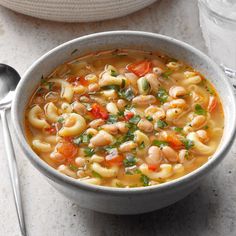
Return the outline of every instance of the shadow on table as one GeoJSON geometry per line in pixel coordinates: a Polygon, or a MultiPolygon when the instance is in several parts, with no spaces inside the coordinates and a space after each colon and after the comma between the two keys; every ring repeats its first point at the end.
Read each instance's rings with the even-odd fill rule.
{"type": "MultiPolygon", "coordinates": [[[[204,186],[204,188],[198,188],[191,194],[182,200],[168,207],[149,213],[138,215],[124,216],[118,215],[120,216],[98,213],[94,213],[94,225],[92,225],[95,235],[101,236],[124,235],[149,235],[147,236],[156,235],[173,236],[177,235],[190,236],[198,236],[207,235],[202,232],[209,231],[214,224],[212,218],[217,214],[216,207],[219,203],[217,196],[215,197],[216,201],[210,203],[209,191],[203,190],[208,186],[204,186]],[[209,219],[211,219],[211,224],[208,223],[209,219]]],[[[212,193],[214,194],[214,189],[212,193]]]]}

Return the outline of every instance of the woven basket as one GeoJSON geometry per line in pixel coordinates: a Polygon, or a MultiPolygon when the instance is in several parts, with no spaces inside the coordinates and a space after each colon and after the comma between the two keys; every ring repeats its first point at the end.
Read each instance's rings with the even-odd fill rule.
{"type": "Polygon", "coordinates": [[[43,19],[56,21],[69,22],[83,22],[96,21],[114,18],[123,16],[143,8],[156,1],[157,0],[0,0],[0,4],[4,6],[17,12],[43,19]]]}

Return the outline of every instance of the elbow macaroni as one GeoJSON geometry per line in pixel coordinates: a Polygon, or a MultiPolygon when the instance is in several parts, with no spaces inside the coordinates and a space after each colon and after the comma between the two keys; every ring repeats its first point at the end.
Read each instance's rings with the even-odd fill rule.
{"type": "Polygon", "coordinates": [[[66,127],[65,125],[60,129],[58,133],[59,135],[64,137],[71,136],[80,135],[86,128],[86,122],[84,118],[78,114],[74,113],[70,113],[66,119],[66,120],[70,119],[74,120],[72,122],[72,126],[70,126],[66,127]]]}
{"type": "Polygon", "coordinates": [[[29,112],[28,115],[28,119],[31,125],[36,128],[40,129],[47,128],[50,126],[44,118],[39,117],[40,114],[44,114],[42,108],[41,110],[40,106],[36,105],[37,106],[32,107],[29,112]]]}

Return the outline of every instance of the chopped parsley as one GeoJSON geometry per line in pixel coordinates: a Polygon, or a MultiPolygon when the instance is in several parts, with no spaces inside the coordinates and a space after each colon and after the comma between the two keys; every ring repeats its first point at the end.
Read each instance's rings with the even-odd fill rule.
{"type": "Polygon", "coordinates": [[[73,139],[73,143],[77,145],[80,145],[82,142],[81,137],[77,137],[73,139]]]}
{"type": "Polygon", "coordinates": [[[194,145],[194,142],[192,140],[188,139],[183,139],[182,142],[187,150],[191,149],[194,145]]]}
{"type": "Polygon", "coordinates": [[[125,87],[126,83],[125,79],[122,79],[121,88],[123,89],[125,87]]]}
{"type": "Polygon", "coordinates": [[[167,70],[161,74],[162,77],[168,79],[169,77],[173,72],[173,71],[169,69],[167,70]]]}
{"type": "Polygon", "coordinates": [[[73,171],[77,171],[78,169],[79,168],[75,165],[71,163],[70,163],[68,167],[73,171]]]}
{"type": "Polygon", "coordinates": [[[152,144],[152,145],[160,147],[168,146],[168,142],[159,140],[154,140],[152,144]]]}
{"type": "Polygon", "coordinates": [[[153,118],[151,116],[147,116],[146,119],[149,121],[153,121],[153,118]]]}
{"type": "Polygon", "coordinates": [[[130,101],[134,98],[134,94],[132,89],[130,88],[126,89],[125,90],[123,89],[118,92],[119,96],[122,98],[127,99],[125,100],[130,101]]]}
{"type": "Polygon", "coordinates": [[[145,79],[143,79],[142,82],[142,87],[144,91],[149,91],[150,87],[150,86],[149,82],[145,79]]]}
{"type": "Polygon", "coordinates": [[[141,119],[142,118],[138,115],[133,116],[130,120],[129,118],[129,123],[133,124],[137,124],[141,119]]]}
{"type": "Polygon", "coordinates": [[[41,77],[41,84],[45,84],[47,82],[43,75],[41,77]]]}
{"type": "Polygon", "coordinates": [[[42,95],[44,90],[41,86],[38,90],[37,88],[36,94],[41,95],[42,95]]]}
{"type": "Polygon", "coordinates": [[[141,143],[139,147],[139,149],[144,149],[145,148],[145,144],[144,141],[142,142],[141,143]]]}
{"type": "Polygon", "coordinates": [[[81,137],[83,143],[88,143],[89,141],[92,137],[92,135],[90,134],[83,134],[81,137]]]}
{"type": "Polygon", "coordinates": [[[124,142],[129,141],[134,139],[134,137],[133,130],[129,130],[123,137],[121,143],[124,142]]]}
{"type": "Polygon", "coordinates": [[[211,95],[215,95],[215,91],[209,86],[207,86],[206,89],[211,95]]]}
{"type": "Polygon", "coordinates": [[[117,122],[118,118],[118,116],[116,115],[112,115],[110,114],[108,118],[107,123],[108,123],[112,124],[117,122]]]}
{"type": "Polygon", "coordinates": [[[117,115],[123,117],[124,115],[124,111],[118,111],[117,115]]]}
{"type": "Polygon", "coordinates": [[[84,152],[85,156],[91,157],[91,156],[95,154],[95,153],[94,149],[87,147],[85,149],[84,147],[84,152]]]}
{"type": "Polygon", "coordinates": [[[125,167],[129,167],[133,166],[137,163],[137,159],[132,155],[130,154],[128,155],[127,155],[125,159],[124,158],[123,163],[125,167]]]}
{"type": "Polygon", "coordinates": [[[195,107],[195,113],[198,115],[206,115],[206,110],[204,110],[200,104],[196,104],[195,107]]]}
{"type": "Polygon", "coordinates": [[[111,76],[115,77],[119,75],[118,74],[115,70],[111,70],[111,74],[110,72],[111,76]]]}
{"type": "Polygon", "coordinates": [[[162,103],[166,102],[168,98],[168,93],[164,88],[160,88],[157,93],[157,95],[156,95],[158,100],[162,103]]]}
{"type": "Polygon", "coordinates": [[[92,173],[93,177],[100,178],[102,178],[102,176],[96,172],[94,171],[92,171],[92,173]]]}
{"type": "Polygon", "coordinates": [[[157,123],[157,127],[160,128],[164,128],[168,126],[168,125],[165,121],[161,120],[158,120],[157,123]]]}
{"type": "Polygon", "coordinates": [[[106,86],[103,86],[102,89],[105,90],[112,90],[119,91],[120,87],[119,85],[110,85],[106,86]]]}
{"type": "Polygon", "coordinates": [[[54,85],[54,82],[48,82],[48,89],[51,91],[54,85]]]}
{"type": "Polygon", "coordinates": [[[207,125],[206,125],[202,128],[206,130],[210,127],[207,125]]]}
{"type": "Polygon", "coordinates": [[[140,178],[141,183],[142,181],[143,186],[148,186],[149,184],[150,179],[145,175],[142,174],[140,178]]]}
{"type": "Polygon", "coordinates": [[[174,127],[174,131],[179,132],[177,133],[181,133],[183,130],[183,128],[179,127],[174,127]]]}
{"type": "Polygon", "coordinates": [[[81,136],[77,137],[74,138],[73,141],[74,144],[79,145],[82,143],[89,143],[89,141],[92,137],[92,135],[90,134],[82,134],[81,136]]]}
{"type": "Polygon", "coordinates": [[[63,123],[65,119],[63,117],[59,117],[57,121],[59,123],[63,123]]]}
{"type": "Polygon", "coordinates": [[[142,173],[139,169],[135,169],[134,172],[134,174],[142,174],[142,173]]]}

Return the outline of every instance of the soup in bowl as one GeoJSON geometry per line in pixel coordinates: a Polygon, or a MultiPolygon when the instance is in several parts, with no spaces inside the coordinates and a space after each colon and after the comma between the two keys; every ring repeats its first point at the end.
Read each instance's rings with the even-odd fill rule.
{"type": "Polygon", "coordinates": [[[104,33],[87,36],[66,43],[49,52],[41,58],[27,71],[18,87],[13,105],[13,119],[20,142],[28,158],[48,179],[58,190],[84,207],[104,212],[120,214],[134,214],[154,210],[170,204],[182,198],[195,189],[200,181],[227,154],[235,133],[235,117],[228,115],[236,109],[232,91],[219,68],[205,55],[188,45],[164,36],[141,32],[105,32],[104,33]]]}
{"type": "Polygon", "coordinates": [[[33,149],[43,160],[63,174],[87,183],[115,187],[126,188],[155,185],[161,184],[189,173],[203,164],[214,154],[222,136],[224,124],[224,115],[220,99],[212,84],[202,75],[186,64],[168,56],[155,52],[145,52],[134,50],[111,50],[93,53],[62,64],[46,77],[43,76],[26,109],[26,116],[25,125],[29,143],[33,149]]]}

